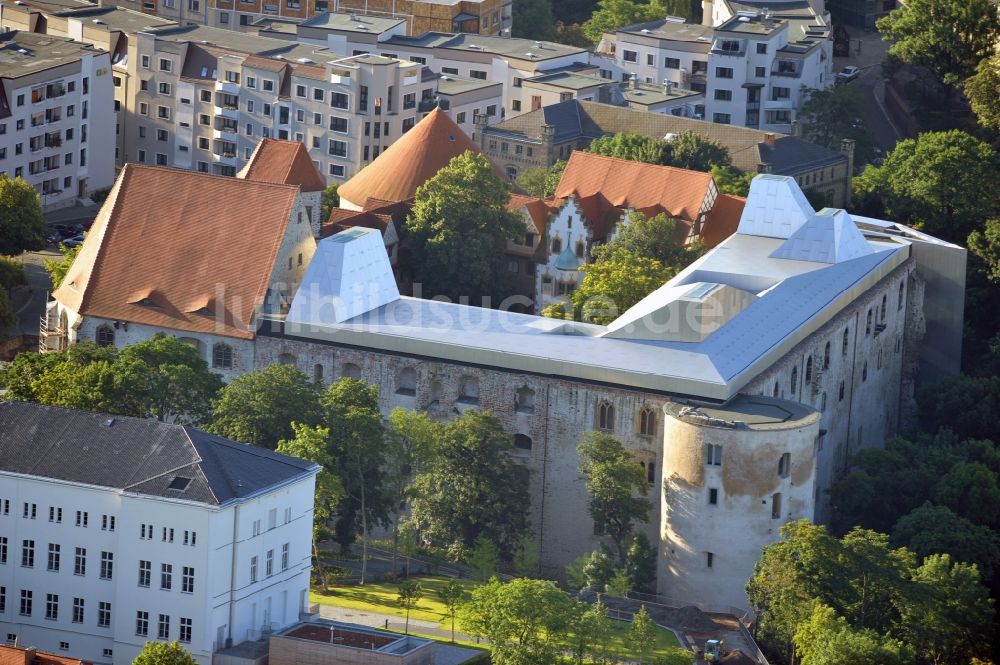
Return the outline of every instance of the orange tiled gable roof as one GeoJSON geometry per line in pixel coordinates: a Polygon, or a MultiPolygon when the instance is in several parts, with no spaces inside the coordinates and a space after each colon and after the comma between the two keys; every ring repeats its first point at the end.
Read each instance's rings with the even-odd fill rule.
{"type": "MultiPolygon", "coordinates": [[[[653,214],[664,212],[689,224],[695,221],[713,182],[711,174],[608,157],[580,151],[573,151],[555,192],[556,199],[564,199],[574,195],[589,222],[605,227],[611,207],[621,210],[631,208],[653,214]]],[[[601,239],[606,231],[591,229],[595,239],[601,239]]]]}
{"type": "Polygon", "coordinates": [[[538,233],[543,235],[548,220],[553,210],[547,202],[540,198],[520,194],[512,193],[508,205],[508,209],[513,212],[518,213],[523,209],[527,211],[538,233]]]}
{"type": "Polygon", "coordinates": [[[247,164],[238,175],[239,179],[278,184],[298,185],[304,192],[323,191],[326,186],[325,180],[317,170],[302,142],[273,139],[262,139],[247,164]]]}
{"type": "Polygon", "coordinates": [[[285,236],[299,192],[298,187],[252,181],[169,168],[126,164],[61,286],[52,295],[65,306],[83,315],[139,323],[185,331],[212,333],[247,339],[254,338],[254,311],[264,302],[281,243],[285,236]]]}
{"type": "MultiPolygon", "coordinates": [[[[418,187],[435,175],[455,157],[467,151],[479,153],[479,149],[457,124],[440,108],[436,108],[407,132],[393,143],[372,162],[338,188],[339,197],[358,205],[372,198],[395,202],[407,201],[413,198],[418,187]]],[[[494,166],[494,171],[506,180],[505,176],[494,166]]]]}
{"type": "Polygon", "coordinates": [[[713,248],[736,232],[747,198],[724,194],[720,193],[707,216],[699,237],[707,248],[713,248]]]}
{"type": "Polygon", "coordinates": [[[338,208],[333,209],[329,218],[321,228],[321,237],[327,237],[356,226],[378,229],[383,235],[392,221],[404,222],[412,206],[410,201],[397,202],[385,201],[369,197],[361,211],[356,211],[338,208]]]}

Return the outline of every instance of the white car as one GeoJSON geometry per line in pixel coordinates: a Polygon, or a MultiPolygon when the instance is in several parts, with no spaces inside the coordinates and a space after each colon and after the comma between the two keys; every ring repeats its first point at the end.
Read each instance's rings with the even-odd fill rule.
{"type": "Polygon", "coordinates": [[[836,83],[847,83],[857,78],[861,72],[861,68],[851,65],[845,67],[835,75],[836,83]]]}

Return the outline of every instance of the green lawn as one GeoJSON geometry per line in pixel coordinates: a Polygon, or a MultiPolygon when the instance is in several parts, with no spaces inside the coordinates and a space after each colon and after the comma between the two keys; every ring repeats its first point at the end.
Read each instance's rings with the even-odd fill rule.
{"type": "MultiPolygon", "coordinates": [[[[332,587],[330,596],[313,590],[310,596],[311,602],[360,610],[404,618],[406,613],[398,604],[398,584],[392,583],[370,584],[332,587]]],[[[444,606],[437,598],[437,591],[449,580],[439,577],[415,577],[424,590],[424,595],[410,614],[410,619],[436,622],[443,630],[450,630],[450,619],[444,606]]],[[[654,651],[650,656],[666,657],[670,665],[689,665],[693,660],[693,654],[680,646],[674,634],[669,631],[659,630],[654,651]]],[[[627,647],[625,639],[630,623],[615,621],[610,647],[613,652],[623,659],[632,657],[632,651],[627,647]]],[[[459,580],[469,596],[476,583],[466,580],[459,580]]],[[[414,628],[411,632],[419,636],[419,628],[414,628]]],[[[464,642],[460,643],[476,646],[474,642],[464,642]]],[[[573,636],[567,635],[567,645],[573,636]]]]}

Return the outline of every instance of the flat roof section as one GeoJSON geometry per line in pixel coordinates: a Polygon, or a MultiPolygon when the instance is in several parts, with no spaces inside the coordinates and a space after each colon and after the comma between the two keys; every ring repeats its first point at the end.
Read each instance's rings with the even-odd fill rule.
{"type": "Polygon", "coordinates": [[[75,62],[85,56],[105,53],[90,45],[76,42],[71,39],[21,31],[0,32],[0,77],[14,79],[75,62]]]}
{"type": "Polygon", "coordinates": [[[724,405],[702,405],[671,402],[664,407],[667,414],[689,424],[726,429],[774,430],[793,429],[810,423],[819,415],[817,411],[801,403],[776,398],[761,396],[740,395],[724,405]]]}

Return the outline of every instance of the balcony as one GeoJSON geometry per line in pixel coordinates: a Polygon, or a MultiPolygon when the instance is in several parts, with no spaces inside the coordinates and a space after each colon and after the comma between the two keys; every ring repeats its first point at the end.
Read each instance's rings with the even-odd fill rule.
{"type": "Polygon", "coordinates": [[[215,91],[233,95],[238,95],[240,91],[240,84],[234,82],[222,80],[223,81],[216,81],[215,86],[215,91]]]}
{"type": "Polygon", "coordinates": [[[794,104],[790,98],[781,98],[779,99],[771,99],[763,101],[763,106],[765,110],[794,110],[794,104]]]}
{"type": "Polygon", "coordinates": [[[432,99],[421,100],[418,105],[418,112],[422,113],[429,112],[435,109],[438,105],[438,100],[432,98],[432,99]]]}

